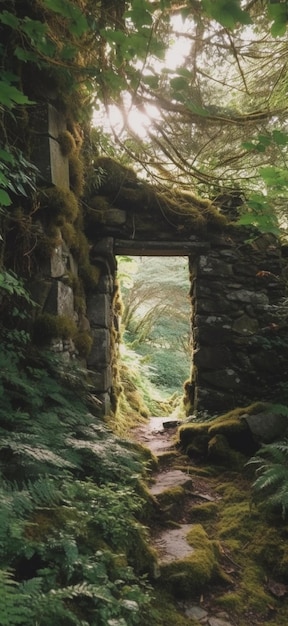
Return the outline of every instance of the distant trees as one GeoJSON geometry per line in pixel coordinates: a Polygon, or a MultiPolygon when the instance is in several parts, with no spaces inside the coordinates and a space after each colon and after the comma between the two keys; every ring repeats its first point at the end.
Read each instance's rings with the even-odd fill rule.
{"type": "MultiPolygon", "coordinates": [[[[191,357],[190,334],[190,305],[188,297],[189,285],[187,260],[183,257],[166,258],[152,257],[144,257],[133,262],[137,264],[137,271],[130,275],[129,285],[124,283],[121,289],[124,305],[124,310],[122,319],[124,332],[124,340],[139,354],[143,357],[143,361],[149,366],[152,381],[163,390],[168,392],[181,391],[184,380],[189,377],[191,357]]],[[[121,273],[129,272],[129,266],[119,260],[119,273],[121,282],[121,273]]]]}

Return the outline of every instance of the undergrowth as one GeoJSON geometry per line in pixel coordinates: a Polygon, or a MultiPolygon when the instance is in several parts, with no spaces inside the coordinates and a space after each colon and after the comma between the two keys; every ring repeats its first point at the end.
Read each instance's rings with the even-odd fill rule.
{"type": "Polygon", "coordinates": [[[134,626],[143,624],[143,614],[149,622],[151,591],[144,565],[136,561],[138,539],[142,550],[143,530],[136,518],[143,502],[136,494],[136,486],[143,469],[143,460],[131,445],[114,435],[93,413],[93,402],[84,372],[75,365],[69,367],[60,360],[34,348],[25,329],[25,303],[32,305],[23,287],[16,277],[9,281],[2,273],[0,297],[1,311],[14,310],[14,320],[6,323],[3,315],[0,330],[1,349],[0,364],[0,618],[1,626],[55,626],[134,626]],[[135,554],[131,554],[131,536],[136,547],[135,554]],[[19,313],[24,311],[22,322],[19,313]]]}

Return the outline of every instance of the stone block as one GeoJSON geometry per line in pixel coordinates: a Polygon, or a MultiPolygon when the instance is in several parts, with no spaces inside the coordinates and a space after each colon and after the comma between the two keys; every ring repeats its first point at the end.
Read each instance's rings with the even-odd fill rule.
{"type": "Polygon", "coordinates": [[[270,443],[280,438],[287,436],[288,424],[288,420],[287,416],[270,412],[261,412],[263,413],[252,415],[243,415],[242,417],[246,422],[255,440],[259,443],[270,443]]]}
{"type": "Polygon", "coordinates": [[[207,255],[200,255],[198,262],[198,275],[208,277],[214,280],[220,277],[231,277],[233,274],[232,265],[226,262],[216,258],[211,258],[207,255]]]}
{"type": "Polygon", "coordinates": [[[56,280],[52,282],[52,285],[44,307],[45,312],[56,315],[64,315],[74,319],[74,299],[73,292],[70,286],[67,285],[60,281],[56,280]]]}
{"type": "Polygon", "coordinates": [[[223,346],[214,346],[209,347],[205,346],[200,347],[193,355],[193,360],[195,364],[198,368],[213,369],[221,369],[227,367],[231,364],[231,360],[232,356],[231,351],[227,347],[223,346]]]}
{"type": "Polygon", "coordinates": [[[111,403],[110,394],[106,392],[107,393],[97,394],[97,399],[99,400],[99,404],[98,415],[102,417],[104,417],[110,413],[111,409],[111,403]]]}
{"type": "Polygon", "coordinates": [[[111,368],[112,367],[108,366],[103,369],[97,371],[93,371],[90,375],[89,381],[93,389],[93,393],[104,392],[108,391],[111,387],[112,383],[112,375],[111,368]]]}
{"type": "Polygon", "coordinates": [[[102,259],[106,261],[112,273],[116,272],[116,259],[114,253],[114,239],[111,237],[106,237],[97,242],[93,247],[90,253],[91,261],[98,261],[102,259]]]}
{"type": "Polygon", "coordinates": [[[93,338],[93,343],[87,362],[88,367],[96,370],[104,368],[104,366],[110,364],[111,358],[110,333],[108,329],[101,328],[97,329],[92,329],[91,334],[93,338]]]}
{"type": "Polygon", "coordinates": [[[63,257],[63,250],[61,245],[58,246],[58,247],[54,249],[51,255],[50,260],[50,274],[52,278],[58,278],[64,275],[66,271],[66,259],[64,255],[63,257]]]}
{"type": "Polygon", "coordinates": [[[92,328],[94,327],[110,328],[111,322],[111,298],[106,294],[92,294],[89,298],[87,302],[87,316],[90,322],[92,328]]]}
{"type": "Polygon", "coordinates": [[[240,384],[241,380],[237,373],[231,368],[226,368],[221,370],[201,371],[203,372],[198,371],[198,377],[199,383],[203,385],[208,384],[217,389],[222,390],[235,390],[239,389],[240,384]]]}
{"type": "Polygon", "coordinates": [[[245,336],[251,336],[258,332],[259,330],[259,324],[257,320],[256,319],[244,314],[233,322],[233,331],[240,335],[245,336]]]}
{"type": "Polygon", "coordinates": [[[30,118],[33,141],[31,152],[31,159],[38,168],[40,172],[40,182],[47,184],[53,184],[60,187],[69,189],[69,163],[68,158],[63,156],[59,144],[57,140],[60,133],[66,130],[66,124],[64,116],[60,113],[51,104],[41,104],[34,107],[30,118]]]}
{"type": "Polygon", "coordinates": [[[203,344],[214,346],[220,344],[225,344],[229,340],[231,340],[232,329],[231,319],[227,316],[205,315],[196,315],[195,320],[195,328],[194,335],[196,340],[203,344]]]}

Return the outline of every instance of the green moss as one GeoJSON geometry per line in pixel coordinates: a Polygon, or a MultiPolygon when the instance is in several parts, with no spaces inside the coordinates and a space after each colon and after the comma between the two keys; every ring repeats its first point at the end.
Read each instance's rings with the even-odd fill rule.
{"type": "Polygon", "coordinates": [[[37,316],[34,322],[33,329],[33,340],[36,345],[46,345],[50,343],[52,339],[59,338],[66,339],[73,338],[77,330],[75,322],[70,318],[66,316],[58,316],[44,313],[37,316]]]}
{"type": "Polygon", "coordinates": [[[218,506],[216,502],[207,502],[197,505],[193,505],[190,510],[191,518],[194,521],[204,521],[216,518],[218,513],[218,506]]]}
{"type": "Polygon", "coordinates": [[[205,587],[215,576],[218,569],[217,553],[218,551],[214,542],[210,541],[203,527],[199,523],[192,526],[187,536],[187,540],[194,550],[192,554],[185,558],[161,565],[161,583],[178,597],[192,597],[202,591],[205,587]]]}
{"type": "Polygon", "coordinates": [[[84,331],[78,331],[75,335],[73,339],[75,347],[78,353],[81,358],[87,358],[91,350],[93,342],[93,339],[89,333],[90,332],[84,331]]]}
{"type": "Polygon", "coordinates": [[[206,450],[209,438],[208,435],[208,431],[210,423],[201,422],[203,423],[190,423],[181,425],[178,430],[178,434],[180,445],[185,449],[194,441],[197,436],[199,442],[202,441],[204,446],[206,443],[206,450]]]}
{"type": "Polygon", "coordinates": [[[172,595],[172,598],[165,590],[157,591],[154,594],[154,600],[152,604],[153,617],[153,621],[149,621],[145,622],[145,616],[144,619],[144,626],[199,626],[199,622],[182,614],[180,611],[180,607],[175,606],[175,600],[172,595]]]}
{"type": "Polygon", "coordinates": [[[73,223],[76,219],[79,213],[79,206],[76,197],[72,191],[58,187],[53,187],[41,191],[39,195],[41,209],[45,212],[45,217],[49,222],[53,221],[59,225],[63,224],[66,221],[73,223]]]}
{"type": "Polygon", "coordinates": [[[134,568],[137,574],[148,574],[154,578],[157,567],[157,555],[155,550],[149,544],[147,535],[144,526],[136,525],[131,530],[129,534],[129,544],[127,547],[127,557],[129,562],[134,568]]]}
{"type": "Polygon", "coordinates": [[[236,451],[231,449],[229,443],[227,439],[223,434],[217,434],[209,440],[208,449],[208,457],[212,462],[219,463],[225,466],[232,468],[242,468],[245,462],[245,458],[240,453],[236,451]]]}
{"type": "Polygon", "coordinates": [[[87,239],[84,233],[83,233],[80,229],[77,234],[77,238],[74,244],[73,245],[71,250],[76,259],[80,265],[89,262],[89,255],[90,247],[87,239]]]}
{"type": "Polygon", "coordinates": [[[37,256],[41,258],[47,260],[51,255],[55,249],[63,243],[62,235],[61,230],[58,226],[51,224],[46,230],[45,232],[41,232],[39,236],[36,250],[37,252],[37,256]]]}
{"type": "Polygon", "coordinates": [[[66,157],[71,155],[72,153],[76,151],[76,144],[75,139],[71,133],[67,130],[65,130],[59,134],[58,139],[59,144],[62,155],[66,157]]]}
{"type": "Polygon", "coordinates": [[[181,509],[181,505],[183,506],[184,501],[186,493],[184,488],[180,486],[176,486],[165,490],[159,494],[157,494],[157,500],[163,512],[166,516],[172,517],[178,514],[181,509]]]}
{"type": "Polygon", "coordinates": [[[68,222],[66,220],[62,223],[61,227],[61,231],[63,239],[68,247],[72,247],[76,244],[78,235],[77,231],[75,227],[72,223],[68,222]]]}
{"type": "Polygon", "coordinates": [[[69,170],[70,186],[72,190],[77,197],[81,197],[83,195],[84,187],[84,168],[83,161],[76,154],[72,154],[69,159],[69,170]]]}

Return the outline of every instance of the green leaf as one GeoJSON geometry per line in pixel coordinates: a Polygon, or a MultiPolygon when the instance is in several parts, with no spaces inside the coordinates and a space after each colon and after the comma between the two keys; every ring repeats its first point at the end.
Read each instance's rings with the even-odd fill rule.
{"type": "Polygon", "coordinates": [[[0,80],[0,104],[6,107],[11,109],[17,104],[30,104],[32,103],[19,89],[5,81],[0,80]]]}
{"type": "Polygon", "coordinates": [[[3,161],[10,163],[14,163],[14,159],[13,155],[9,151],[2,149],[0,149],[0,160],[3,161]]]}
{"type": "Polygon", "coordinates": [[[35,54],[35,53],[25,50],[25,49],[18,46],[17,46],[14,51],[14,53],[15,57],[24,62],[30,61],[35,62],[35,61],[37,58],[35,54]]]}
{"type": "Polygon", "coordinates": [[[170,85],[173,90],[178,91],[186,91],[189,86],[187,81],[186,78],[179,76],[177,77],[175,77],[170,80],[170,85]]]}
{"type": "Polygon", "coordinates": [[[1,189],[0,190],[0,206],[7,206],[11,205],[12,202],[8,194],[5,190],[1,189]]]}
{"type": "Polygon", "coordinates": [[[146,84],[153,89],[157,89],[159,85],[159,76],[150,75],[148,76],[142,76],[142,81],[145,85],[146,84]]]}
{"type": "Polygon", "coordinates": [[[286,31],[287,21],[288,23],[288,17],[287,4],[286,2],[278,3],[272,3],[270,2],[268,6],[268,15],[274,22],[271,28],[271,34],[275,37],[284,35],[286,31]]]}
{"type": "Polygon", "coordinates": [[[47,8],[59,14],[63,17],[67,18],[71,22],[70,27],[71,33],[79,37],[83,35],[88,29],[88,23],[86,17],[82,12],[79,7],[74,4],[72,4],[70,0],[43,0],[43,1],[47,8]]]}
{"type": "Polygon", "coordinates": [[[151,7],[148,1],[142,0],[133,0],[131,10],[125,12],[124,17],[126,19],[131,19],[131,20],[137,28],[142,28],[143,26],[152,25],[153,19],[152,21],[152,16],[150,12],[151,7]]]}
{"type": "Polygon", "coordinates": [[[272,130],[272,135],[274,142],[278,145],[287,145],[288,143],[288,133],[278,130],[274,130],[273,132],[272,130]]]}
{"type": "Polygon", "coordinates": [[[18,28],[20,21],[15,15],[5,10],[1,13],[0,14],[0,22],[11,27],[11,28],[16,29],[18,28]]]}
{"type": "Polygon", "coordinates": [[[202,0],[202,5],[204,10],[210,18],[211,17],[225,27],[230,29],[234,29],[238,23],[243,24],[250,24],[252,21],[248,12],[242,10],[240,4],[240,0],[202,0]]]}

